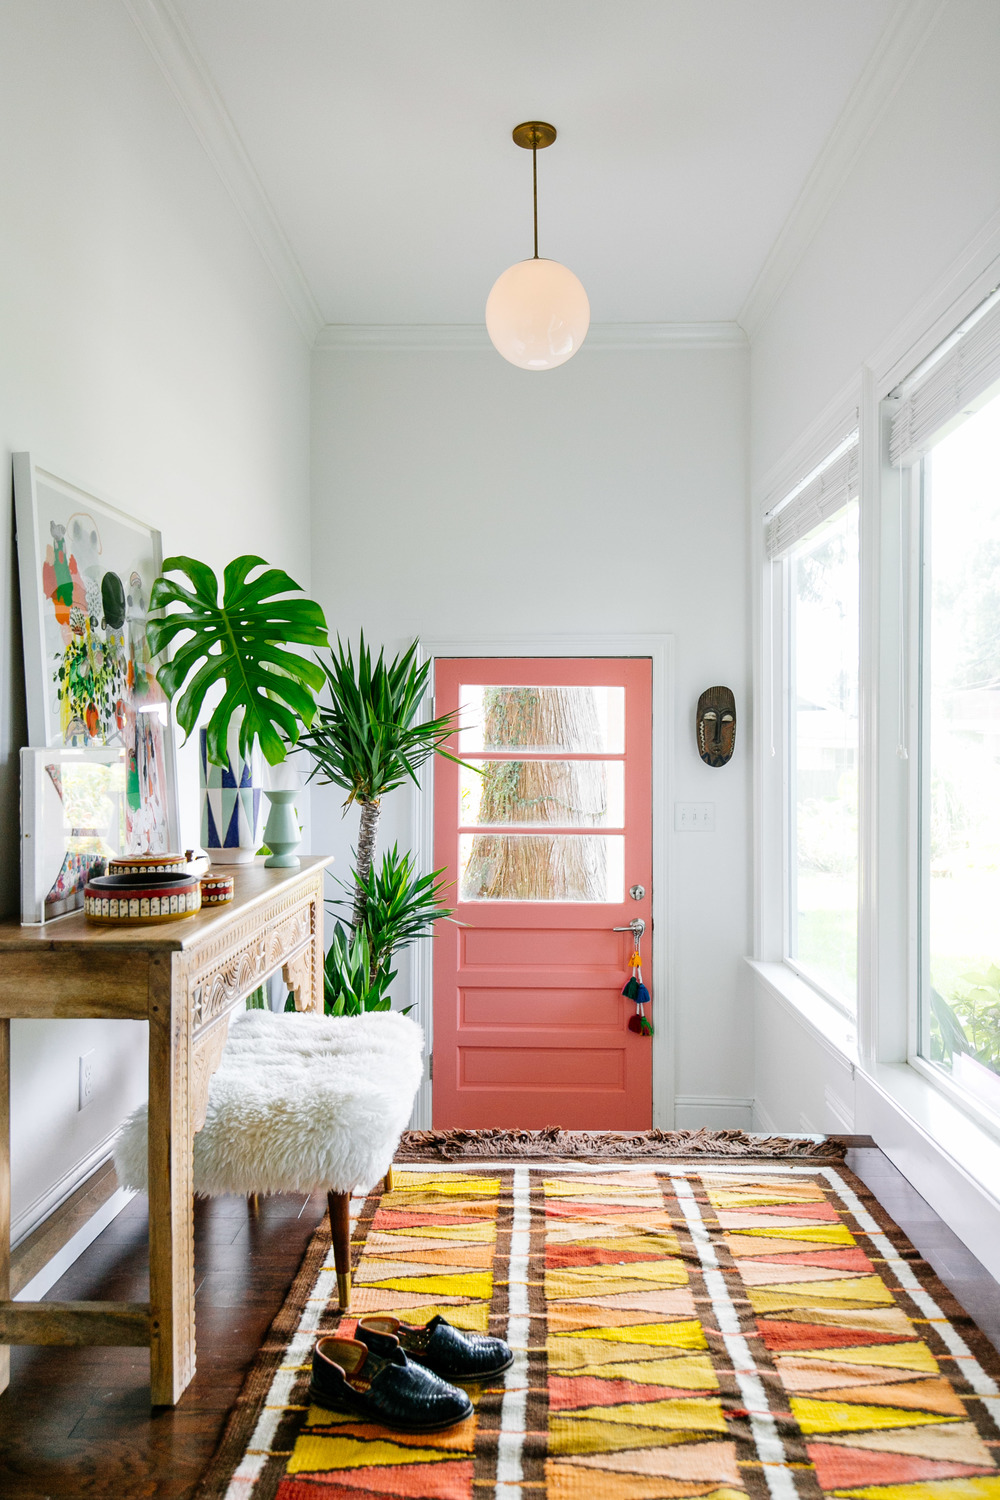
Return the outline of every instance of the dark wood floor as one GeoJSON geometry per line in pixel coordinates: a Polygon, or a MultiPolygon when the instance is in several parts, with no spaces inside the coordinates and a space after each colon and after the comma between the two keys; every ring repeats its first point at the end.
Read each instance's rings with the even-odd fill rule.
{"type": "MultiPolygon", "coordinates": [[[[312,1231],[326,1207],[324,1198],[281,1198],[263,1199],[256,1219],[242,1199],[224,1199],[196,1206],[198,1373],[177,1408],[149,1415],[148,1354],[136,1349],[13,1350],[11,1387],[0,1399],[0,1500],[182,1500],[190,1494],[213,1452],[226,1417],[263,1334],[280,1305],[312,1231]]],[[[852,1148],[847,1160],[995,1344],[1000,1348],[1000,1287],[879,1150],[852,1148]]],[[[145,1199],[134,1199],[52,1289],[51,1297],[74,1299],[143,1299],[147,1294],[145,1199]]]]}
{"type": "MultiPolygon", "coordinates": [[[[149,1353],[137,1348],[44,1349],[22,1348],[11,1350],[11,1385],[0,1399],[0,1497],[4,1500],[181,1500],[192,1492],[217,1443],[226,1417],[267,1328],[281,1305],[312,1232],[327,1207],[324,1195],[309,1198],[282,1196],[262,1198],[255,1217],[244,1199],[227,1198],[195,1203],[197,1374],[177,1407],[149,1413],[149,1353]]],[[[148,1296],[147,1205],[144,1196],[135,1198],[47,1294],[58,1299],[145,1300],[148,1296]]]]}

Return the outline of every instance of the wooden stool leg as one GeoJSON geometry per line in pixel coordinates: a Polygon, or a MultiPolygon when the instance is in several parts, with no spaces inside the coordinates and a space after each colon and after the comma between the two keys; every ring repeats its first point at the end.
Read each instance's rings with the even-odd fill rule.
{"type": "Polygon", "coordinates": [[[338,1304],[341,1312],[349,1311],[351,1291],[350,1226],[349,1212],[350,1193],[328,1192],[329,1214],[338,1288],[338,1304]]]}
{"type": "Polygon", "coordinates": [[[384,1192],[391,1193],[394,1187],[394,1177],[392,1164],[390,1165],[384,1176],[384,1192]]]}
{"type": "Polygon", "coordinates": [[[259,1194],[255,1192],[248,1195],[248,1209],[251,1216],[256,1217],[259,1211],[259,1194]]]}

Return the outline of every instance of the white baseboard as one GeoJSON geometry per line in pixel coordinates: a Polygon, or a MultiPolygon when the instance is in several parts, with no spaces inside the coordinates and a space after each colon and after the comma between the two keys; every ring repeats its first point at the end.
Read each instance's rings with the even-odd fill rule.
{"type": "Polygon", "coordinates": [[[111,1196],[71,1238],[17,1294],[14,1300],[39,1301],[136,1194],[130,1189],[118,1188],[111,1196]]]}
{"type": "Polygon", "coordinates": [[[731,1096],[677,1094],[675,1098],[675,1127],[679,1129],[752,1129],[754,1102],[751,1098],[731,1096]]]}
{"type": "Polygon", "coordinates": [[[754,1100],[752,1115],[753,1123],[752,1128],[755,1132],[771,1135],[780,1133],[769,1113],[759,1100],[754,1100]]]}
{"type": "Polygon", "coordinates": [[[13,1219],[11,1225],[11,1247],[15,1248],[72,1195],[80,1185],[111,1157],[113,1142],[118,1133],[117,1127],[88,1154],[77,1162],[59,1179],[45,1190],[13,1219]]]}

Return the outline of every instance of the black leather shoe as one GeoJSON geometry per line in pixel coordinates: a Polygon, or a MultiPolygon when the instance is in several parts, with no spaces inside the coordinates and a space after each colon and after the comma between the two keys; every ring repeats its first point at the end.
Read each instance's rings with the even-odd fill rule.
{"type": "Polygon", "coordinates": [[[346,1413],[389,1428],[414,1433],[438,1431],[460,1423],[472,1414],[473,1408],[467,1395],[441,1380],[429,1370],[411,1363],[394,1338],[384,1354],[355,1339],[324,1337],[317,1342],[313,1355],[310,1400],[327,1410],[346,1413]]]}
{"type": "Polygon", "coordinates": [[[409,1359],[424,1366],[445,1379],[473,1381],[493,1378],[510,1368],[514,1356],[509,1346],[500,1339],[458,1330],[438,1314],[425,1325],[409,1325],[389,1315],[373,1315],[359,1319],[356,1338],[365,1342],[372,1351],[384,1355],[394,1343],[400,1346],[409,1359]]]}

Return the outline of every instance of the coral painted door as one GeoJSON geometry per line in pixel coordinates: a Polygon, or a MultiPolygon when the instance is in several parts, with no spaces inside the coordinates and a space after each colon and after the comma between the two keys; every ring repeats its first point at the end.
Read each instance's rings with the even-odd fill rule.
{"type": "Polygon", "coordinates": [[[436,1128],[506,1128],[645,1129],[651,1126],[651,1042],[627,1027],[636,1006],[621,994],[634,944],[631,932],[616,932],[638,916],[646,922],[641,949],[645,982],[651,975],[651,662],[645,658],[436,659],[435,713],[458,709],[461,729],[448,744],[473,770],[439,758],[434,769],[435,868],[445,867],[458,923],[439,922],[434,937],[433,1123],[436,1128]]]}

